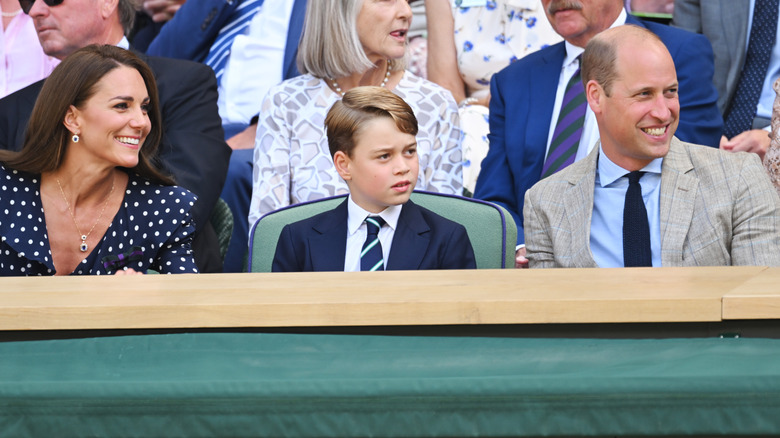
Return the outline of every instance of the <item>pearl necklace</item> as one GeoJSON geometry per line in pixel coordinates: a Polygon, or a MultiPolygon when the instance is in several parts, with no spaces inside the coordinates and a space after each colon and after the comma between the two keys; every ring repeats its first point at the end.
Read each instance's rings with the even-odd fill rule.
{"type": "Polygon", "coordinates": [[[13,12],[7,12],[3,11],[2,14],[3,17],[14,17],[18,15],[22,12],[22,10],[21,8],[13,12]]]}
{"type": "MultiPolygon", "coordinates": [[[[386,87],[386,85],[389,80],[391,73],[391,67],[390,60],[387,60],[387,68],[385,76],[381,82],[380,87],[386,87]]],[[[343,97],[345,93],[340,87],[337,82],[334,78],[329,78],[334,89],[339,94],[343,97]]]]}
{"type": "Polygon", "coordinates": [[[82,241],[78,249],[82,252],[87,252],[88,248],[86,241],[87,239],[101,219],[113,192],[115,187],[115,177],[112,181],[112,186],[101,211],[97,219],[87,234],[82,234],[77,223],[75,216],[61,186],[59,179],[56,179],[58,185],[61,193],[77,231],[82,241]]]}

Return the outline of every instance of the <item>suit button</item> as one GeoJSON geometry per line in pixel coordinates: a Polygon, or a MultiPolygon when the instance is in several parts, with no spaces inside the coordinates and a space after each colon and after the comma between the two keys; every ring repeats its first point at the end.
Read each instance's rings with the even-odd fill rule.
{"type": "Polygon", "coordinates": [[[205,19],[201,25],[201,30],[205,31],[210,24],[212,20],[213,20],[217,13],[217,8],[213,8],[205,19]]]}

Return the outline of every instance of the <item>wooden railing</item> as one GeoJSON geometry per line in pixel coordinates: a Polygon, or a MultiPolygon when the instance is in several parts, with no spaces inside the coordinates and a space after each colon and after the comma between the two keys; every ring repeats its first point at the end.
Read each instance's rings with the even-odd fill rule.
{"type": "Polygon", "coordinates": [[[138,329],[244,327],[304,327],[496,324],[669,322],[717,322],[733,319],[780,319],[780,268],[752,267],[712,267],[708,268],[659,268],[536,270],[418,271],[363,273],[232,274],[102,277],[0,278],[0,330],[138,329]]]}

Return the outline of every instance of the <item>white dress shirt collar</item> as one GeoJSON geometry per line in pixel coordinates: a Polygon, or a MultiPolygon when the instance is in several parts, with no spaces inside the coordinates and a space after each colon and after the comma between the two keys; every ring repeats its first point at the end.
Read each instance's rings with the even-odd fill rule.
{"type": "Polygon", "coordinates": [[[115,45],[117,46],[124,49],[129,50],[130,48],[130,44],[128,39],[126,38],[128,37],[123,36],[122,39],[115,45]]]}
{"type": "MultiPolygon", "coordinates": [[[[605,187],[610,185],[630,171],[623,168],[613,162],[604,152],[601,144],[599,141],[598,172],[599,176],[598,181],[601,186],[605,187]]],[[[641,169],[642,172],[660,174],[662,169],[663,157],[653,160],[641,169]]]]}
{"type": "Polygon", "coordinates": [[[371,216],[379,216],[383,218],[387,224],[395,231],[403,204],[390,206],[378,214],[368,212],[354,202],[350,194],[348,198],[348,235],[354,235],[363,223],[366,217],[371,216]]]}

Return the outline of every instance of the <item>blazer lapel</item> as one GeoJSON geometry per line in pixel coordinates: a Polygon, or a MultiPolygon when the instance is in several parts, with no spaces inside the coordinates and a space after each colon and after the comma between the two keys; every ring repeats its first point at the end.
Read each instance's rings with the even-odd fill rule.
{"type": "Polygon", "coordinates": [[[590,249],[590,233],[593,205],[595,182],[595,174],[599,149],[598,144],[584,160],[579,165],[575,165],[567,175],[570,186],[563,194],[564,215],[569,221],[569,229],[571,233],[571,243],[569,249],[569,253],[572,258],[573,267],[598,267],[590,249]]]}
{"type": "Polygon", "coordinates": [[[333,210],[333,214],[327,215],[326,219],[312,227],[314,233],[308,240],[309,252],[313,271],[343,271],[346,251],[347,227],[347,202],[346,200],[333,210]]]}
{"type": "Polygon", "coordinates": [[[663,266],[676,266],[682,265],[683,245],[691,227],[694,212],[695,200],[699,182],[698,178],[692,173],[693,165],[684,147],[675,136],[671,143],[669,152],[664,159],[661,176],[660,213],[661,251],[663,266]]]}
{"type": "Polygon", "coordinates": [[[420,212],[420,208],[410,200],[403,206],[393,238],[388,262],[386,265],[386,270],[418,270],[427,251],[430,243],[430,228],[420,212]]]}

